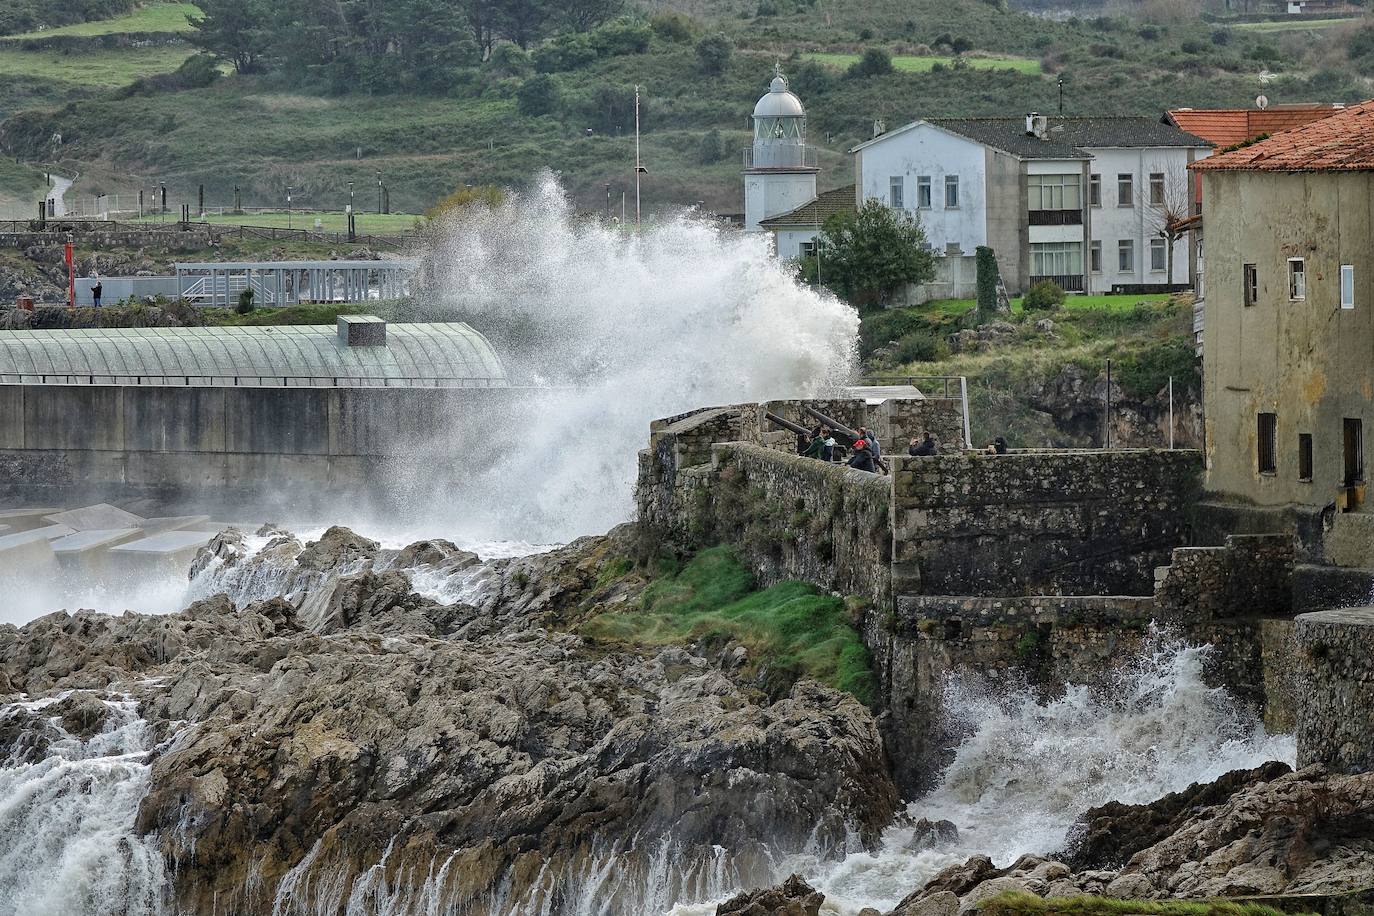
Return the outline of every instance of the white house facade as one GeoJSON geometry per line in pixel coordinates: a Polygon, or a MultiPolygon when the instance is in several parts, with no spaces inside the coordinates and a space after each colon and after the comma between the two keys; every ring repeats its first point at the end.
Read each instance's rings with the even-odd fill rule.
{"type": "MultiPolygon", "coordinates": [[[[1020,292],[1039,279],[1051,279],[1072,292],[1142,291],[1186,286],[1192,283],[1193,258],[1189,237],[1166,238],[1165,225],[1192,213],[1187,164],[1210,151],[1208,142],[1150,118],[1050,118],[1032,114],[1024,118],[922,119],[855,147],[856,202],[875,199],[920,221],[932,248],[943,257],[971,259],[977,246],[986,245],[995,251],[1007,289],[1020,292]]],[[[971,276],[967,265],[943,264],[942,274],[971,276]]]]}

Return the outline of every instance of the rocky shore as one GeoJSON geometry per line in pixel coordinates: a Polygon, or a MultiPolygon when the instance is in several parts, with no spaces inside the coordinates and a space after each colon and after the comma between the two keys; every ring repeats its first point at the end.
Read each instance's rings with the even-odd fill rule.
{"type": "Polygon", "coordinates": [[[573,912],[582,900],[625,913],[710,890],[771,880],[770,857],[778,849],[838,851],[856,837],[871,844],[894,815],[898,802],[872,712],[847,695],[803,679],[776,701],[688,645],[632,653],[585,640],[574,632],[585,616],[633,600],[644,581],[633,575],[598,584],[605,558],[621,547],[625,532],[583,541],[546,555],[487,564],[443,541],[422,542],[397,553],[344,529],[334,529],[308,546],[282,531],[250,557],[239,533],[224,535],[203,551],[196,569],[233,591],[279,593],[238,606],[220,593],[166,617],[58,613],[0,633],[0,690],[14,706],[0,725],[0,758],[42,759],[48,742],[99,732],[115,698],[132,697],[158,742],[135,829],[156,839],[167,860],[176,911],[255,913],[393,912],[402,898],[449,913],[573,912]],[[415,593],[409,575],[418,571],[481,578],[473,603],[440,603],[415,593]],[[57,703],[28,714],[35,702],[55,698],[57,703]],[[601,886],[612,868],[615,891],[601,886]]]}

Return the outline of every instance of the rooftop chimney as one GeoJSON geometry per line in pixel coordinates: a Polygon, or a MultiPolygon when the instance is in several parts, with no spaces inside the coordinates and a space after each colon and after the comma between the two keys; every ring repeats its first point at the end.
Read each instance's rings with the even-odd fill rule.
{"type": "Polygon", "coordinates": [[[365,315],[355,315],[351,316],[338,316],[337,322],[338,345],[349,348],[360,347],[386,347],[386,321],[375,316],[365,315]]]}
{"type": "Polygon", "coordinates": [[[872,136],[875,138],[885,133],[886,131],[885,121],[881,119],[876,119],[873,121],[872,136]]]}
{"type": "Polygon", "coordinates": [[[1042,140],[1047,139],[1048,135],[1048,118],[1035,112],[1026,115],[1026,134],[1042,140]]]}

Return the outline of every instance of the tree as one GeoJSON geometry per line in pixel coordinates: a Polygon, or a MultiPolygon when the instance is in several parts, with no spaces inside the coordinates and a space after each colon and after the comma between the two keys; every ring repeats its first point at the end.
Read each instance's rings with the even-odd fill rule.
{"type": "Polygon", "coordinates": [[[997,291],[1000,275],[994,251],[990,246],[976,246],[975,257],[977,301],[977,309],[981,318],[988,319],[998,311],[998,298],[997,291]]]}
{"type": "Polygon", "coordinates": [[[621,13],[625,6],[624,0],[561,0],[558,4],[558,18],[561,23],[576,32],[585,32],[602,25],[621,13]]]}
{"type": "Polygon", "coordinates": [[[544,36],[552,20],[558,5],[550,0],[502,0],[494,6],[496,27],[499,34],[526,49],[544,36]]]}
{"type": "Polygon", "coordinates": [[[702,38],[696,45],[696,51],[700,67],[704,73],[714,75],[722,73],[730,62],[733,52],[733,44],[729,38],[722,33],[718,32],[702,38]]]}
{"type": "Polygon", "coordinates": [[[1146,227],[1152,236],[1165,239],[1167,283],[1174,284],[1174,252],[1176,243],[1190,232],[1189,218],[1193,215],[1193,181],[1183,166],[1176,164],[1155,164],[1150,167],[1145,185],[1139,192],[1146,227]]]}
{"type": "Polygon", "coordinates": [[[547,74],[539,74],[526,80],[517,91],[518,106],[521,113],[530,116],[537,116],[551,113],[557,109],[561,100],[561,93],[557,81],[547,74]]]}
{"type": "MultiPolygon", "coordinates": [[[[925,234],[918,221],[907,221],[880,201],[868,200],[856,211],[837,213],[827,220],[818,241],[823,252],[825,285],[854,305],[884,304],[903,286],[931,281],[935,274],[934,255],[927,249],[925,234]]],[[[803,273],[814,283],[817,267],[814,256],[803,262],[803,273]]]]}
{"type": "Polygon", "coordinates": [[[203,15],[191,19],[192,30],[187,37],[191,44],[208,52],[219,59],[232,63],[237,73],[249,73],[257,69],[259,59],[267,51],[270,33],[267,27],[269,8],[260,0],[206,0],[197,3],[203,15]]]}
{"type": "Polygon", "coordinates": [[[478,185],[461,188],[453,192],[424,212],[424,219],[432,222],[453,214],[475,208],[493,210],[501,206],[506,200],[505,192],[502,188],[491,185],[478,185]]]}
{"type": "Polygon", "coordinates": [[[699,158],[703,164],[712,164],[721,160],[724,156],[724,146],[719,129],[712,129],[702,137],[699,146],[699,158]]]}
{"type": "Polygon", "coordinates": [[[861,58],[850,66],[847,72],[849,76],[859,78],[889,74],[893,72],[893,67],[890,56],[885,50],[878,48],[868,48],[861,58]]]}

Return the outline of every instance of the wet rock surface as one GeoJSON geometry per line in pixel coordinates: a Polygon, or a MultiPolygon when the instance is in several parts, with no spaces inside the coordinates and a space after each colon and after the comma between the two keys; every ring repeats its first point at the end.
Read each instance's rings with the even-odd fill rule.
{"type": "Polygon", "coordinates": [[[826,896],[813,888],[794,873],[785,881],[776,887],[740,893],[716,908],[716,916],[817,916],[826,896]]]}
{"type": "Polygon", "coordinates": [[[138,832],[158,837],[174,878],[175,905],[186,912],[337,912],[350,900],[369,907],[402,889],[468,912],[570,912],[575,903],[565,881],[614,867],[627,887],[647,884],[657,855],[685,884],[724,847],[733,872],[760,885],[770,879],[770,850],[843,847],[854,831],[872,843],[898,803],[871,711],[849,696],[804,679],[777,702],[733,677],[717,656],[676,645],[641,654],[589,643],[572,631],[585,616],[632,597],[644,582],[633,576],[599,584],[600,571],[625,534],[584,540],[549,554],[482,564],[450,544],[432,541],[391,552],[346,529],[335,528],[311,544],[274,529],[257,532],[267,545],[250,554],[244,533],[230,532],[207,546],[195,565],[237,593],[211,595],[168,617],[54,613],[22,628],[0,627],[0,672],[17,698],[66,697],[23,722],[0,719],[0,744],[41,757],[47,719],[58,716],[68,730],[99,728],[100,697],[132,696],[160,742],[138,818],[138,832]],[[486,576],[486,586],[472,603],[442,603],[415,593],[402,566],[486,576]]]}

